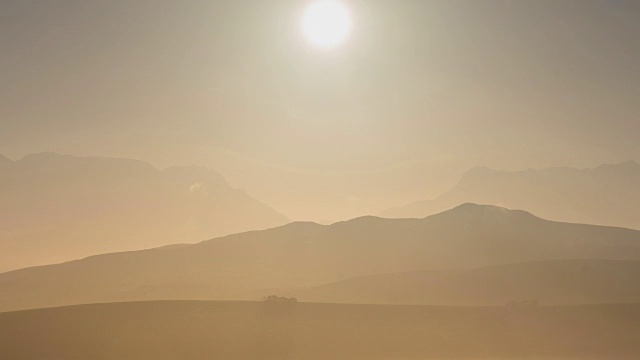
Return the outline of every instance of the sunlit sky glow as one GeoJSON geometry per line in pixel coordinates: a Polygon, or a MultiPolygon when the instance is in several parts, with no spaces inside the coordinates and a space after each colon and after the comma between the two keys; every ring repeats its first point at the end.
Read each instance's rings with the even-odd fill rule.
{"type": "Polygon", "coordinates": [[[587,167],[640,159],[640,40],[640,1],[586,0],[547,1],[457,0],[341,0],[345,9],[314,0],[231,1],[227,0],[129,0],[107,1],[65,0],[15,1],[0,1],[0,152],[13,160],[40,151],[142,159],[160,167],[195,164],[206,166],[224,175],[233,186],[243,189],[293,219],[318,220],[353,217],[423,198],[433,198],[452,187],[464,171],[475,165],[510,170],[556,166],[587,167]]]}
{"type": "Polygon", "coordinates": [[[309,41],[315,46],[321,48],[330,49],[340,45],[345,42],[351,32],[352,24],[351,14],[347,6],[343,2],[332,0],[320,0],[309,4],[304,11],[301,22],[302,29],[305,37],[309,41]]]}

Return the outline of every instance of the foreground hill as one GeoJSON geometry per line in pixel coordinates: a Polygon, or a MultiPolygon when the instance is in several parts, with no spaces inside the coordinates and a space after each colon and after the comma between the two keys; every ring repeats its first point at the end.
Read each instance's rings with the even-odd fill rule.
{"type": "Polygon", "coordinates": [[[485,168],[476,168],[466,173],[461,180],[452,190],[432,200],[422,201],[384,211],[381,216],[393,218],[422,218],[468,202],[497,205],[512,208],[525,209],[542,217],[559,221],[606,225],[640,229],[640,164],[630,161],[616,165],[605,165],[592,169],[553,168],[549,169],[512,172],[497,171],[485,168]]]}
{"type": "Polygon", "coordinates": [[[563,307],[515,308],[500,307],[488,308],[308,304],[302,303],[291,306],[277,306],[261,303],[213,302],[150,302],[92,305],[26,311],[0,314],[0,347],[4,359],[135,359],[139,360],[184,359],[485,359],[637,359],[640,354],[640,304],[563,307]]]}
{"type": "Polygon", "coordinates": [[[96,302],[167,299],[257,299],[276,289],[309,287],[366,275],[434,269],[467,269],[500,264],[558,259],[589,259],[640,260],[640,231],[615,228],[559,223],[543,220],[523,211],[514,211],[496,207],[467,204],[446,212],[423,219],[384,219],[369,217],[326,226],[309,223],[294,223],[282,227],[233,235],[196,244],[133,252],[108,254],[62,264],[24,269],[0,275],[0,311],[96,302]]]}
{"type": "Polygon", "coordinates": [[[346,303],[415,304],[468,306],[487,305],[503,305],[513,302],[525,302],[534,300],[540,304],[551,305],[610,303],[640,303],[640,261],[588,260],[551,260],[549,261],[500,265],[467,270],[418,271],[414,272],[372,275],[355,278],[308,289],[295,291],[290,293],[303,301],[346,303]]]}
{"type": "Polygon", "coordinates": [[[241,191],[230,187],[221,176],[204,168],[192,167],[176,167],[160,171],[143,162],[123,159],[99,158],[85,158],[43,153],[28,156],[16,162],[0,157],[0,271],[35,265],[60,262],[100,253],[148,248],[188,241],[194,241],[248,230],[268,228],[285,224],[288,219],[241,191]]]}

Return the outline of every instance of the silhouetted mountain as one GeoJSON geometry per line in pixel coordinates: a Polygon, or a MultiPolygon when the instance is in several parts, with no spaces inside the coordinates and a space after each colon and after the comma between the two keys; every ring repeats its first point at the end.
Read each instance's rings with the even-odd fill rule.
{"type": "Polygon", "coordinates": [[[49,153],[41,153],[27,156],[0,168],[0,257],[0,271],[41,264],[60,262],[99,253],[149,248],[170,244],[200,240],[248,230],[268,228],[285,224],[288,220],[266,205],[254,199],[241,190],[231,188],[220,175],[204,168],[194,167],[176,167],[160,171],[141,161],[122,159],[65,156],[49,153]]]}
{"type": "Polygon", "coordinates": [[[640,302],[640,261],[588,260],[552,260],[548,261],[501,265],[468,270],[442,270],[372,275],[355,278],[299,291],[295,291],[291,294],[303,301],[351,303],[449,305],[504,305],[510,302],[522,302],[536,300],[539,304],[552,305],[640,302]]]}
{"type": "Polygon", "coordinates": [[[0,309],[7,310],[94,302],[161,299],[256,299],[275,289],[311,287],[359,276],[431,269],[466,269],[507,263],[561,259],[625,259],[640,260],[640,231],[626,229],[550,222],[523,211],[514,211],[491,206],[465,204],[449,211],[423,219],[386,219],[367,217],[326,226],[309,223],[293,223],[282,227],[233,235],[192,245],[96,256],[63,264],[18,270],[0,275],[0,309]]]}
{"type": "Polygon", "coordinates": [[[637,359],[640,354],[640,305],[633,304],[522,308],[508,307],[452,307],[316,304],[299,303],[291,306],[275,307],[265,303],[171,301],[90,305],[0,313],[0,347],[4,359],[125,359],[148,360],[179,359],[338,359],[530,359],[550,360],[591,359],[637,359]]]}
{"type": "Polygon", "coordinates": [[[450,191],[433,200],[417,202],[406,206],[390,209],[382,213],[382,217],[399,218],[422,218],[442,211],[466,202],[471,202],[515,208],[526,209],[537,215],[558,221],[598,224],[640,229],[640,164],[630,161],[616,165],[603,165],[597,168],[580,170],[568,168],[557,168],[511,172],[496,171],[486,168],[476,168],[466,173],[458,184],[450,191]]]}

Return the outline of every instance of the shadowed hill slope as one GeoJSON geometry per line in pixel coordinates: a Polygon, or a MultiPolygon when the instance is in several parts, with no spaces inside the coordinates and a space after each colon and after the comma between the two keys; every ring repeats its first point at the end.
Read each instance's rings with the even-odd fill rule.
{"type": "Polygon", "coordinates": [[[504,305],[510,302],[522,302],[535,300],[541,304],[548,305],[623,303],[640,303],[640,261],[588,260],[552,260],[548,261],[501,265],[468,270],[454,270],[424,271],[364,276],[290,293],[302,301],[352,303],[405,304],[472,306],[482,305],[495,306],[504,305]]]}
{"type": "Polygon", "coordinates": [[[12,160],[9,159],[1,154],[0,155],[0,169],[4,167],[4,166],[8,166],[12,164],[13,163],[12,160]]]}
{"type": "Polygon", "coordinates": [[[467,202],[490,204],[512,208],[524,209],[548,219],[570,222],[606,225],[640,229],[640,164],[631,161],[615,165],[605,165],[592,169],[553,168],[549,169],[512,172],[497,171],[486,168],[478,168],[468,171],[456,186],[448,192],[433,200],[422,201],[384,211],[381,216],[393,218],[422,218],[445,210],[467,202]]]}
{"type": "Polygon", "coordinates": [[[0,347],[4,359],[135,359],[139,360],[184,359],[482,359],[608,359],[636,359],[640,354],[640,306],[635,304],[540,308],[494,308],[299,304],[287,307],[271,307],[263,303],[205,302],[149,302],[94,305],[4,313],[0,313],[0,347]]]}
{"type": "Polygon", "coordinates": [[[220,175],[201,167],[175,167],[160,171],[143,162],[124,159],[64,156],[50,153],[28,155],[21,160],[3,165],[0,158],[0,271],[43,264],[60,262],[100,253],[150,248],[175,243],[200,240],[250,230],[268,228],[285,224],[288,220],[272,209],[239,190],[231,188],[220,175]]]}
{"type": "Polygon", "coordinates": [[[507,263],[561,259],[625,259],[640,260],[640,231],[624,229],[552,222],[541,219],[523,211],[514,211],[496,207],[467,204],[425,219],[384,219],[368,217],[326,226],[309,223],[294,223],[279,228],[238,234],[203,242],[199,244],[135,252],[108,254],[62,264],[18,270],[0,275],[0,310],[55,306],[93,302],[165,299],[258,299],[273,289],[315,286],[359,276],[430,269],[466,269],[507,263]]]}

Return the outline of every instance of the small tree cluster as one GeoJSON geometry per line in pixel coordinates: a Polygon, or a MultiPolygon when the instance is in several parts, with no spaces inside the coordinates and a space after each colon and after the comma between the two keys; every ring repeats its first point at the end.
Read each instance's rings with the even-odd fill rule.
{"type": "Polygon", "coordinates": [[[271,295],[263,298],[263,301],[268,303],[281,304],[288,304],[297,303],[297,299],[293,297],[290,298],[277,296],[275,295],[271,295]]]}

